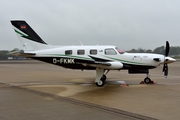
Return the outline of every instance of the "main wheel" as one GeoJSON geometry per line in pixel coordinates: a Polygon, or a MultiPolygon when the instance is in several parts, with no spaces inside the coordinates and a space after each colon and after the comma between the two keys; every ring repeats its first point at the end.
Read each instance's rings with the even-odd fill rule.
{"type": "Polygon", "coordinates": [[[149,77],[146,77],[144,80],[144,81],[146,84],[150,84],[151,80],[149,77]]]}
{"type": "Polygon", "coordinates": [[[99,82],[96,82],[96,85],[99,87],[103,87],[104,85],[104,81],[100,80],[99,82]]]}
{"type": "Polygon", "coordinates": [[[103,74],[103,75],[100,80],[105,81],[106,79],[106,75],[103,74]]]}

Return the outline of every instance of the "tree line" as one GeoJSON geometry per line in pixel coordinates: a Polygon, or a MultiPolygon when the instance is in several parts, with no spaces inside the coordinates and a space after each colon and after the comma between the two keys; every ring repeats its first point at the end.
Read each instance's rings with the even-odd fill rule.
{"type": "MultiPolygon", "coordinates": [[[[158,47],[153,50],[149,49],[145,50],[147,49],[143,49],[141,48],[128,50],[127,52],[132,53],[153,53],[160,54],[164,54],[165,47],[163,46],[159,47],[158,47]]],[[[180,56],[180,47],[178,46],[172,46],[170,47],[169,56],[180,56]]]]}
{"type": "Polygon", "coordinates": [[[15,56],[7,53],[17,50],[17,48],[15,49],[11,51],[5,50],[1,50],[0,53],[0,60],[14,59],[20,60],[18,59],[23,59],[25,57],[15,56]]]}

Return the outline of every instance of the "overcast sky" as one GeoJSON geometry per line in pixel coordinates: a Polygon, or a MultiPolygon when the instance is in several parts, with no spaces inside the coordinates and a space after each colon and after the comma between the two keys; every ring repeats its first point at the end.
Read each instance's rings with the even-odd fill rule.
{"type": "Polygon", "coordinates": [[[0,50],[4,49],[9,50],[16,48],[21,48],[18,39],[11,26],[10,21],[17,19],[26,20],[30,25],[39,35],[46,43],[54,45],[80,45],[79,40],[85,45],[115,45],[122,49],[127,50],[132,48],[136,48],[153,49],[160,46],[165,45],[165,41],[169,41],[172,46],[180,46],[180,0],[0,0],[0,50]]]}

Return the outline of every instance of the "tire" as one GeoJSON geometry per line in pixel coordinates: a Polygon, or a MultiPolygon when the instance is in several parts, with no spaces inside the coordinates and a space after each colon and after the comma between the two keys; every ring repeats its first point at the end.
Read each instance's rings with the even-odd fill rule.
{"type": "Polygon", "coordinates": [[[106,75],[103,74],[103,75],[100,80],[103,81],[107,80],[106,79],[106,75]]]}
{"type": "Polygon", "coordinates": [[[103,87],[104,85],[104,81],[100,80],[99,82],[96,82],[96,86],[99,87],[103,87]]]}
{"type": "Polygon", "coordinates": [[[151,79],[147,77],[144,79],[144,81],[146,84],[150,84],[151,83],[151,79]]]}

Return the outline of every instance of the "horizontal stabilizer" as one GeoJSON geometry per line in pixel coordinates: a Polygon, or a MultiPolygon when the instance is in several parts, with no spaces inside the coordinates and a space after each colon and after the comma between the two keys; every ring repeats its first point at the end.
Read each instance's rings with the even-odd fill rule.
{"type": "Polygon", "coordinates": [[[37,54],[34,53],[20,53],[20,56],[33,56],[37,54]]]}
{"type": "Polygon", "coordinates": [[[23,50],[19,51],[21,50],[13,50],[15,51],[11,51],[7,54],[9,54],[17,56],[21,56],[28,57],[36,55],[36,53],[24,53],[24,51],[23,50]]]}

